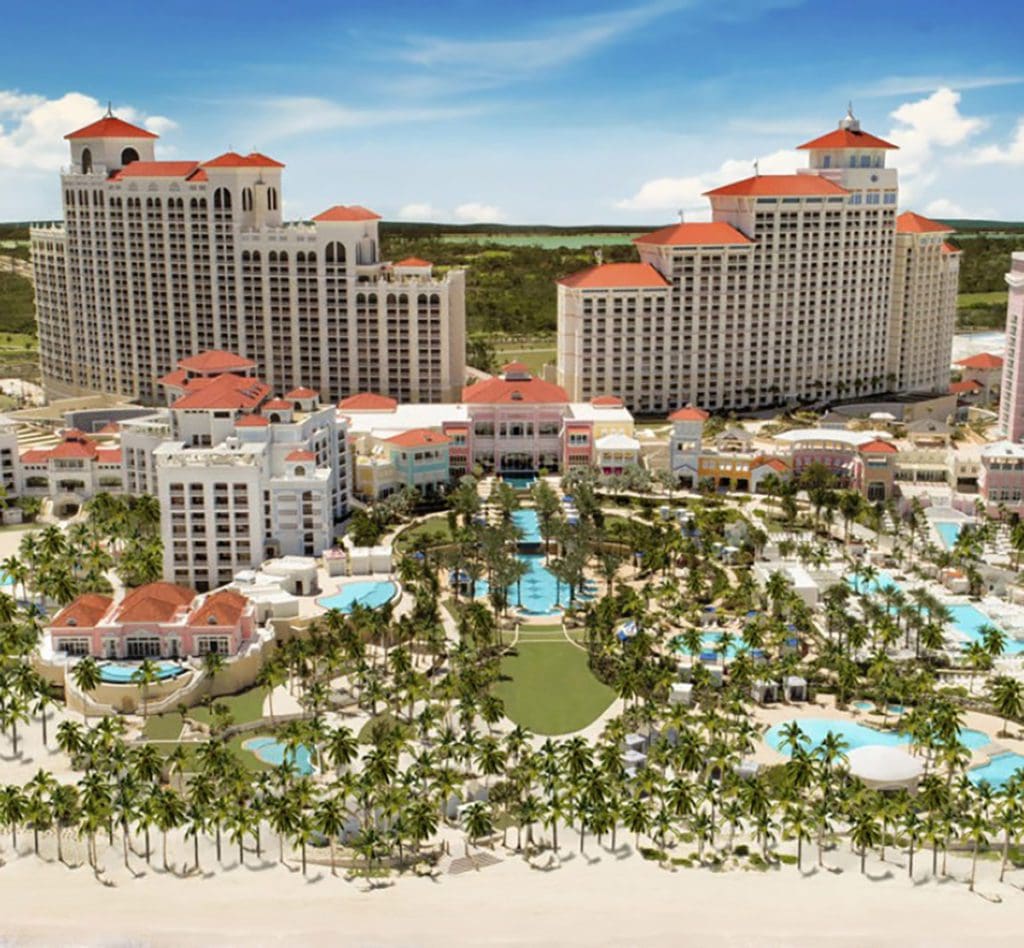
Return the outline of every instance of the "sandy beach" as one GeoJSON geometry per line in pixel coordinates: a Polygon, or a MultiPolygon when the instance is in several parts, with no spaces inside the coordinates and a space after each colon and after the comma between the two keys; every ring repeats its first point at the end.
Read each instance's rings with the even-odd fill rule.
{"type": "MultiPolygon", "coordinates": [[[[918,854],[915,884],[907,880],[905,854],[890,851],[886,864],[869,857],[867,876],[860,876],[858,861],[845,844],[825,857],[831,871],[818,871],[812,846],[805,849],[804,876],[791,865],[767,871],[665,870],[633,853],[630,841],[620,836],[616,855],[589,839],[582,857],[571,832],[565,832],[560,865],[547,869],[549,856],[542,853],[533,869],[518,856],[497,849],[499,863],[474,871],[431,878],[404,877],[371,889],[363,879],[332,878],[329,867],[311,863],[306,881],[295,864],[278,866],[276,841],[266,834],[263,863],[247,852],[245,867],[238,867],[236,850],[225,840],[223,868],[216,869],[212,844],[205,842],[202,860],[206,875],[182,877],[161,869],[159,834],[154,833],[152,867],[133,855],[134,879],[123,868],[119,841],[105,853],[105,884],[86,866],[72,870],[31,856],[31,833],[19,836],[21,856],[0,868],[3,910],[0,928],[7,945],[204,945],[354,944],[359,945],[646,945],[679,944],[722,945],[936,946],[984,940],[987,946],[1020,945],[1024,921],[1024,873],[1009,874],[1007,884],[997,884],[998,865],[987,859],[979,871],[979,893],[970,894],[964,881],[970,861],[950,858],[951,880],[931,882],[929,853],[918,854]]],[[[191,858],[191,844],[171,840],[170,859],[191,858]]],[[[48,836],[41,851],[51,857],[55,842],[48,836]]],[[[9,860],[11,842],[6,837],[3,857],[9,860]]],[[[68,849],[79,859],[83,853],[72,843],[68,849]]]]}

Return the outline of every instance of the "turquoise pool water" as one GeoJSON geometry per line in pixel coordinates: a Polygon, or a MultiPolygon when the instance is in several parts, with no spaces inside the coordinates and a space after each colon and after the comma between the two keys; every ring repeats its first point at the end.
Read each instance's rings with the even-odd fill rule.
{"type": "Polygon", "coordinates": [[[862,711],[873,711],[875,708],[875,704],[873,701],[865,700],[861,700],[852,702],[852,706],[862,711]]]}
{"type": "MultiPolygon", "coordinates": [[[[949,607],[952,618],[953,625],[973,642],[981,641],[981,628],[990,622],[987,616],[971,604],[962,604],[949,607]]],[[[1024,651],[1024,642],[1019,642],[1007,636],[1004,648],[1004,654],[1018,654],[1024,651]]]]}
{"type": "Polygon", "coordinates": [[[536,509],[521,509],[512,512],[512,521],[522,534],[521,542],[527,544],[538,544],[542,542],[542,535],[540,531],[538,515],[536,509]]]}
{"type": "Polygon", "coordinates": [[[994,755],[986,765],[968,771],[968,777],[973,784],[977,785],[984,781],[997,789],[1004,787],[1009,778],[1018,770],[1024,769],[1024,756],[1010,752],[994,755]]]}
{"type": "MultiPolygon", "coordinates": [[[[952,625],[972,642],[981,641],[980,628],[991,622],[987,616],[971,604],[960,604],[949,607],[952,625]]],[[[864,590],[870,593],[874,593],[885,587],[902,588],[888,573],[880,572],[876,581],[866,582],[851,574],[846,577],[847,583],[856,591],[864,590]]],[[[1018,654],[1024,651],[1024,642],[1019,642],[1007,636],[1004,650],[1004,654],[1018,654]]]]}
{"type": "MultiPolygon", "coordinates": [[[[804,718],[795,720],[805,735],[804,743],[809,747],[818,747],[830,731],[845,740],[849,750],[868,745],[903,746],[910,744],[909,736],[889,731],[883,731],[855,722],[833,719],[804,718]]],[[[960,743],[972,751],[991,743],[991,738],[983,732],[966,729],[960,732],[960,743]]],[[[785,722],[773,726],[765,733],[765,741],[776,750],[788,754],[788,747],[784,750],[782,735],[784,727],[791,722],[785,722]]]]}
{"type": "Polygon", "coordinates": [[[294,752],[289,750],[288,746],[271,737],[259,737],[244,741],[242,747],[254,753],[261,760],[274,766],[278,766],[287,761],[299,775],[311,775],[314,771],[310,749],[304,745],[298,745],[294,752]]]}
{"type": "MultiPolygon", "coordinates": [[[[518,585],[512,584],[509,588],[509,605],[532,615],[543,616],[560,614],[561,609],[569,605],[570,599],[569,589],[564,583],[560,584],[545,566],[543,554],[518,554],[517,559],[526,564],[528,570],[518,585]]],[[[597,594],[597,586],[593,580],[585,580],[582,589],[577,589],[575,597],[576,601],[588,601],[597,594]]],[[[486,598],[490,592],[486,579],[476,582],[476,598],[486,598]]]]}
{"type": "Polygon", "coordinates": [[[350,613],[357,604],[367,608],[378,608],[391,600],[397,595],[398,587],[396,583],[389,581],[360,581],[343,585],[337,593],[331,596],[317,599],[317,604],[326,609],[336,609],[343,613],[350,613]]]}
{"type": "MultiPolygon", "coordinates": [[[[114,684],[137,684],[133,680],[133,676],[139,668],[140,663],[112,663],[101,665],[100,670],[101,681],[114,684]]],[[[186,670],[181,666],[172,662],[157,662],[157,680],[165,680],[182,674],[186,670]]]]}
{"type": "Polygon", "coordinates": [[[934,525],[944,545],[948,549],[953,548],[959,535],[962,526],[960,522],[942,521],[933,521],[934,525]]]}
{"type": "Polygon", "coordinates": [[[526,490],[530,488],[536,480],[535,475],[525,474],[503,474],[501,479],[517,490],[526,490]]]}

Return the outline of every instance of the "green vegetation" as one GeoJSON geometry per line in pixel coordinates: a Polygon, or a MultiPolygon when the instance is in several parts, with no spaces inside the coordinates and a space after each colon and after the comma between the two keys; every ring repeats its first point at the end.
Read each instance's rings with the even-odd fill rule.
{"type": "Polygon", "coordinates": [[[260,686],[238,694],[214,699],[212,706],[201,706],[189,710],[188,716],[197,721],[209,725],[214,722],[215,715],[212,708],[218,706],[223,708],[233,724],[244,724],[259,720],[263,717],[263,708],[266,695],[266,690],[260,686]]]}
{"type": "MultiPolygon", "coordinates": [[[[16,273],[8,271],[0,263],[0,333],[23,333],[35,336],[35,317],[33,288],[30,280],[16,273]]],[[[9,344],[5,341],[2,345],[6,349],[9,344]]]]}
{"type": "Polygon", "coordinates": [[[587,652],[567,642],[553,642],[520,643],[515,653],[503,659],[501,665],[502,679],[495,688],[495,695],[504,702],[506,715],[523,727],[542,735],[557,735],[579,730],[595,720],[611,703],[614,697],[613,690],[596,679],[589,669],[587,652]]]}
{"type": "Polygon", "coordinates": [[[447,517],[443,514],[425,520],[406,529],[399,534],[395,543],[396,549],[400,552],[407,552],[452,542],[453,538],[447,517]]]}
{"type": "Polygon", "coordinates": [[[517,346],[511,347],[497,346],[495,355],[499,366],[516,361],[520,362],[527,366],[533,374],[538,375],[545,364],[554,363],[556,359],[556,347],[536,347],[522,348],[517,346]]]}
{"type": "Polygon", "coordinates": [[[183,726],[182,716],[176,712],[166,712],[160,714],[148,716],[143,729],[143,733],[146,739],[156,741],[177,741],[181,734],[183,726]]]}
{"type": "Polygon", "coordinates": [[[1007,291],[994,290],[985,292],[961,293],[958,298],[957,309],[957,329],[963,331],[990,329],[1001,329],[1005,326],[1007,299],[1007,291]]]}

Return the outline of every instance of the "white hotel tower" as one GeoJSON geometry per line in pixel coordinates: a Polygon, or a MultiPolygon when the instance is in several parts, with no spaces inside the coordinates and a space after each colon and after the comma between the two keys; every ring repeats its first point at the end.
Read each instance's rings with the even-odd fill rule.
{"type": "Polygon", "coordinates": [[[948,228],[913,214],[897,216],[897,171],[886,167],[886,154],[897,147],[863,131],[850,112],[836,130],[799,147],[809,153],[809,167],[788,175],[759,175],[709,191],[713,222],[674,225],[635,239],[642,263],[600,265],[561,280],[558,290],[558,380],[572,400],[585,401],[606,392],[618,393],[633,412],[662,414],[687,403],[718,411],[772,406],[796,400],[815,401],[890,391],[945,391],[948,386],[959,262],[956,249],[943,241],[948,228]]]}
{"type": "Polygon", "coordinates": [[[460,269],[435,278],[430,262],[411,259],[393,265],[379,260],[378,215],[360,206],[335,206],[303,225],[282,223],[282,164],[260,153],[227,153],[206,162],[155,160],[154,134],[109,115],[68,135],[71,163],[61,174],[65,224],[31,230],[43,380],[52,396],[103,391],[152,403],[160,399],[154,380],[172,370],[180,360],[203,350],[228,350],[255,360],[257,374],[279,393],[307,384],[329,401],[362,391],[382,392],[401,401],[455,401],[463,383],[465,348],[465,282],[460,269]]]}

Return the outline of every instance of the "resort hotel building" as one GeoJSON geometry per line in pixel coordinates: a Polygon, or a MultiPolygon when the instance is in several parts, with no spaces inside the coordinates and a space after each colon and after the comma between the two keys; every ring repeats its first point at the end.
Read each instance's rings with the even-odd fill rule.
{"type": "Polygon", "coordinates": [[[809,166],[793,174],[758,175],[708,191],[712,220],[706,223],[679,223],[635,239],[640,262],[601,264],[563,279],[558,286],[557,349],[558,380],[573,401],[586,401],[603,392],[616,392],[633,413],[662,414],[689,403],[714,411],[741,410],[891,392],[945,392],[948,388],[959,262],[957,249],[945,241],[949,228],[914,214],[898,214],[897,172],[886,164],[887,154],[898,147],[863,131],[851,112],[834,131],[799,146],[809,154],[809,166]]]}
{"type": "Polygon", "coordinates": [[[465,287],[463,270],[435,275],[431,263],[414,258],[391,264],[380,259],[379,215],[361,206],[333,206],[306,223],[283,223],[282,164],[264,154],[228,152],[206,161],[156,159],[154,134],[109,115],[67,135],[70,162],[61,173],[64,223],[31,229],[42,377],[51,398],[104,391],[152,404],[160,397],[154,380],[172,371],[182,359],[205,350],[226,349],[253,361],[257,374],[279,393],[307,384],[328,402],[362,391],[379,391],[406,402],[454,400],[464,380],[465,340],[465,287]]]}

